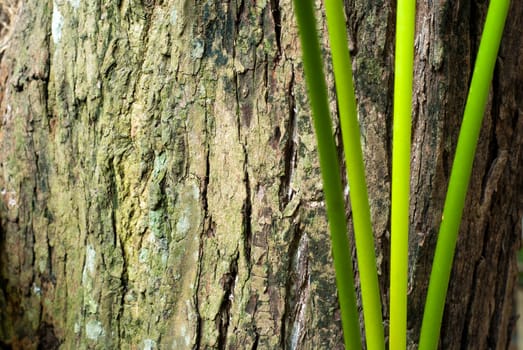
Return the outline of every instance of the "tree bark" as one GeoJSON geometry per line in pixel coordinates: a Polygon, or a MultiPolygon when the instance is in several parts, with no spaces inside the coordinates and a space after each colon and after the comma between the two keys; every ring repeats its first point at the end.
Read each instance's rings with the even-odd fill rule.
{"type": "MultiPolygon", "coordinates": [[[[294,16],[290,0],[250,1],[130,1],[23,1],[9,22],[13,29],[0,62],[0,348],[26,349],[343,349],[343,343],[315,140],[310,119],[294,16]]],[[[523,59],[523,5],[513,1],[490,94],[459,237],[440,340],[441,349],[507,349],[515,319],[512,309],[522,217],[523,59]]],[[[447,184],[472,69],[487,8],[486,1],[418,1],[414,80],[409,302],[409,347],[416,349],[428,280],[447,184]]],[[[346,8],[376,244],[385,321],[388,317],[388,286],[393,64],[395,10],[394,3],[346,0],[346,8]]],[[[332,110],[336,108],[330,65],[327,61],[332,110]]],[[[325,22],[320,19],[320,30],[328,59],[325,22]]]]}

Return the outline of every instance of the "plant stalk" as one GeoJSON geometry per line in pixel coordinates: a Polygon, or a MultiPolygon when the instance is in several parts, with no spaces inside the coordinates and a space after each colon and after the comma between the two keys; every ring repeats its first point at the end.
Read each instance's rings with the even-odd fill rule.
{"type": "Polygon", "coordinates": [[[360,138],[360,133],[353,82],[351,58],[349,53],[343,4],[341,0],[325,0],[325,6],[329,36],[331,47],[340,121],[348,180],[350,187],[350,198],[351,202],[361,289],[367,348],[370,350],[385,349],[381,301],[377,273],[374,242],[363,159],[360,138]]]}
{"type": "Polygon", "coordinates": [[[406,349],[407,309],[408,259],[409,211],[410,177],[411,120],[413,70],[414,50],[415,14],[416,0],[398,0],[397,5],[395,62],[394,109],[392,159],[391,247],[390,298],[390,316],[389,349],[397,350],[406,349]]]}
{"type": "Polygon", "coordinates": [[[317,35],[313,4],[313,0],[294,0],[294,9],[297,19],[302,50],[305,75],[312,112],[317,143],[329,224],[331,236],[334,263],[345,343],[346,349],[361,350],[361,338],[359,328],[359,322],[354,285],[352,263],[348,238],[342,185],[328,104],[327,88],[323,71],[323,64],[319,42],[317,35]]]}
{"type": "Polygon", "coordinates": [[[452,265],[458,232],[471,173],[477,143],[489,92],[489,87],[493,76],[497,55],[510,2],[509,0],[491,0],[489,6],[468,96],[452,169],[434,258],[423,319],[419,346],[419,350],[437,350],[446,296],[452,265]]]}

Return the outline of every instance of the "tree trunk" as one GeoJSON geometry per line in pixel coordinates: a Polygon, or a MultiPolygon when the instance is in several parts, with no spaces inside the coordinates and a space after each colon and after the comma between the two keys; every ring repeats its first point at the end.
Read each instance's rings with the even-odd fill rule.
{"type": "MultiPolygon", "coordinates": [[[[296,28],[290,0],[250,1],[133,1],[27,0],[19,4],[2,32],[7,44],[0,61],[0,348],[19,349],[343,349],[343,344],[316,147],[305,89],[296,28]]],[[[517,273],[516,252],[520,244],[523,177],[523,70],[523,5],[515,0],[509,15],[478,148],[451,279],[440,343],[442,349],[507,349],[514,321],[513,294],[517,273]]],[[[416,348],[434,248],[462,113],[487,6],[487,1],[418,1],[413,126],[409,304],[409,345],[416,348]]],[[[393,2],[346,0],[346,7],[378,259],[384,318],[388,319],[388,288],[393,62],[395,10],[393,2]]],[[[321,19],[322,39],[326,44],[326,27],[321,19]]]]}

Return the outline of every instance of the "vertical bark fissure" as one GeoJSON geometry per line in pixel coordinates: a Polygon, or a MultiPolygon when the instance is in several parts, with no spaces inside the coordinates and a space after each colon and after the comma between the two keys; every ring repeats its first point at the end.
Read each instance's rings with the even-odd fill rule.
{"type": "Polygon", "coordinates": [[[257,331],[255,334],[254,342],[252,346],[251,350],[256,350],[258,349],[259,339],[260,336],[259,335],[257,331]]]}
{"type": "Polygon", "coordinates": [[[236,31],[236,35],[238,35],[238,33],[240,25],[241,20],[241,16],[244,11],[245,4],[245,0],[240,0],[239,5],[237,0],[236,1],[237,10],[235,22],[236,31]]]}
{"type": "Polygon", "coordinates": [[[202,182],[201,195],[202,193],[202,201],[203,217],[205,221],[207,221],[209,212],[208,207],[208,189],[210,178],[210,142],[211,134],[209,117],[208,112],[208,107],[206,101],[207,95],[204,100],[205,105],[204,106],[204,134],[205,170],[205,176],[202,182]]]}
{"type": "Polygon", "coordinates": [[[198,350],[201,348],[202,330],[202,320],[200,314],[198,310],[198,298],[199,297],[195,296],[195,301],[197,317],[196,332],[196,336],[194,345],[192,349],[193,350],[198,350]]]}
{"type": "Polygon", "coordinates": [[[519,269],[518,268],[518,252],[521,247],[521,226],[518,230],[518,220],[513,221],[513,227],[515,227],[515,232],[504,240],[506,244],[504,251],[505,255],[505,259],[508,263],[498,265],[498,270],[504,271],[506,277],[502,280],[506,281],[503,292],[503,302],[504,306],[497,311],[496,318],[491,324],[491,328],[494,332],[501,333],[505,332],[505,344],[508,344],[512,342],[512,337],[516,327],[516,323],[520,316],[513,310],[517,308],[518,304],[515,294],[520,286],[518,282],[519,269]],[[498,323],[499,324],[508,326],[504,331],[502,327],[497,328],[498,323]],[[513,246],[513,241],[519,242],[516,246],[513,246]],[[506,265],[510,266],[510,269],[504,270],[506,265]],[[505,322],[499,322],[498,320],[501,320],[505,322]]]}
{"type": "Polygon", "coordinates": [[[218,342],[217,346],[219,350],[226,349],[228,343],[227,342],[228,329],[232,315],[230,313],[234,294],[234,289],[238,272],[238,268],[239,252],[230,263],[229,272],[222,276],[220,282],[224,291],[224,294],[216,320],[219,333],[218,336],[218,342]]]}
{"type": "MultiPolygon", "coordinates": [[[[308,257],[307,259],[308,249],[306,239],[299,225],[293,225],[292,229],[292,238],[288,250],[288,263],[286,267],[288,275],[285,285],[285,295],[287,296],[281,318],[282,322],[280,338],[280,347],[283,349],[296,349],[303,335],[302,330],[305,326],[303,316],[303,311],[306,306],[307,300],[309,272],[308,269],[308,257]]],[[[300,211],[297,210],[295,216],[300,211]]]]}
{"type": "MultiPolygon", "coordinates": [[[[124,248],[125,244],[122,240],[122,237],[118,233],[116,225],[115,211],[118,205],[118,198],[116,181],[112,175],[112,183],[114,190],[113,196],[112,220],[114,233],[116,237],[115,246],[120,248],[122,261],[122,270],[119,277],[120,281],[120,286],[119,291],[120,295],[119,302],[120,304],[117,313],[116,317],[118,334],[119,335],[116,340],[117,347],[120,348],[121,346],[122,339],[124,339],[123,334],[124,325],[122,325],[122,318],[125,306],[125,297],[128,290],[129,283],[128,268],[128,260],[124,248]]],[[[117,170],[114,168],[113,172],[117,170]]]]}
{"type": "MultiPolygon", "coordinates": [[[[37,332],[38,337],[38,341],[37,350],[58,350],[60,346],[63,342],[57,338],[53,325],[41,320],[41,324],[37,332]]],[[[8,350],[12,347],[7,347],[8,350]]]]}
{"type": "MultiPolygon", "coordinates": [[[[204,243],[205,239],[214,236],[212,218],[209,214],[208,195],[208,190],[210,179],[210,173],[211,169],[210,164],[210,141],[211,136],[210,123],[206,96],[204,100],[204,131],[205,173],[201,187],[203,225],[203,229],[199,237],[198,250],[198,270],[196,276],[195,290],[198,291],[201,289],[202,269],[204,250],[204,243]]],[[[200,307],[199,292],[194,293],[195,310],[197,323],[196,328],[196,338],[193,350],[200,350],[203,336],[203,321],[200,307]]]]}
{"type": "MultiPolygon", "coordinates": [[[[473,314],[473,310],[476,293],[474,288],[471,288],[470,294],[465,298],[467,301],[465,311],[465,319],[470,320],[473,314]]],[[[466,349],[469,339],[468,334],[469,336],[469,327],[465,326],[466,327],[462,327],[461,336],[459,340],[461,345],[460,346],[461,349],[466,349]]],[[[473,270],[473,274],[472,281],[476,281],[478,277],[478,267],[481,261],[476,262],[473,270]]],[[[481,289],[481,284],[480,287],[481,289]]]]}
{"type": "Polygon", "coordinates": [[[281,56],[281,12],[280,7],[279,0],[270,0],[270,9],[274,24],[275,36],[276,37],[277,53],[274,60],[278,60],[281,56]]]}
{"type": "MultiPolygon", "coordinates": [[[[500,107],[499,102],[501,98],[497,93],[497,68],[494,72],[494,76],[492,86],[492,104],[490,110],[490,114],[493,116],[490,121],[491,123],[488,138],[489,141],[486,155],[481,156],[485,158],[486,170],[482,177],[480,203],[482,207],[486,201],[488,204],[491,200],[492,191],[494,190],[492,187],[492,183],[497,184],[499,178],[502,174],[502,171],[495,171],[499,167],[502,160],[502,151],[499,146],[496,135],[496,132],[498,128],[498,118],[495,117],[500,114],[499,111],[500,107]]],[[[502,167],[507,163],[503,162],[502,167]]]]}
{"type": "Polygon", "coordinates": [[[283,210],[293,197],[294,193],[291,183],[296,164],[297,157],[296,144],[297,125],[296,104],[294,93],[294,82],[295,78],[294,74],[294,70],[291,71],[291,77],[287,89],[288,117],[285,127],[286,141],[283,149],[284,169],[284,173],[280,178],[280,188],[279,192],[280,200],[280,210],[283,210]]]}
{"type": "MultiPolygon", "coordinates": [[[[202,322],[203,322],[199,306],[200,302],[198,292],[194,293],[194,301],[196,317],[196,329],[195,340],[193,350],[200,350],[201,346],[203,327],[202,322]]],[[[206,235],[205,226],[203,231],[199,238],[198,251],[198,270],[196,274],[195,290],[198,291],[200,288],[200,282],[202,270],[203,245],[204,235],[206,235]]],[[[207,211],[203,215],[207,216],[207,211]]]]}
{"type": "MultiPolygon", "coordinates": [[[[496,268],[495,273],[499,279],[499,282],[495,285],[494,299],[496,304],[492,314],[489,320],[488,336],[487,340],[490,348],[496,349],[496,344],[502,340],[508,344],[511,342],[506,339],[510,339],[512,331],[511,323],[510,321],[512,317],[509,315],[503,315],[504,311],[504,305],[508,302],[505,298],[507,294],[509,295],[514,294],[514,288],[511,289],[512,293],[507,293],[507,287],[513,286],[514,275],[511,276],[511,269],[503,268],[504,269],[496,268]],[[504,330],[499,326],[507,326],[504,330]]],[[[506,242],[506,238],[504,236],[498,255],[497,260],[500,265],[508,266],[511,262],[509,253],[510,249],[506,250],[504,244],[506,242]]]]}
{"type": "MultiPolygon", "coordinates": [[[[200,283],[201,279],[204,248],[204,240],[211,235],[212,225],[208,210],[208,186],[210,177],[210,162],[209,137],[207,108],[205,108],[205,129],[205,176],[202,181],[201,190],[202,206],[203,228],[199,238],[198,247],[198,264],[195,285],[195,290],[199,291],[201,287],[200,283]]],[[[194,309],[196,316],[196,335],[193,350],[198,350],[201,348],[201,344],[203,333],[202,316],[200,310],[199,292],[194,292],[194,309]]]]}
{"type": "Polygon", "coordinates": [[[251,260],[252,238],[252,209],[251,190],[251,186],[249,177],[248,164],[248,155],[245,146],[243,147],[244,155],[244,176],[245,190],[246,196],[242,210],[243,220],[243,231],[244,229],[243,238],[244,242],[243,242],[245,258],[250,270],[251,260]]]}

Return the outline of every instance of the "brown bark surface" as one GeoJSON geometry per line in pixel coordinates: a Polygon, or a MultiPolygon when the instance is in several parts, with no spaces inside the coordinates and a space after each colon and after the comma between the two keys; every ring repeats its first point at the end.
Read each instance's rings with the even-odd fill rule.
{"type": "MultiPolygon", "coordinates": [[[[290,0],[250,1],[137,1],[23,0],[0,30],[0,235],[0,349],[343,349],[343,345],[318,161],[306,95],[295,21],[290,0]]],[[[523,41],[523,5],[513,1],[490,93],[458,243],[440,341],[441,349],[507,349],[515,319],[512,309],[523,211],[523,41]]],[[[415,50],[416,57],[414,81],[409,303],[409,345],[416,348],[431,263],[449,174],[475,56],[488,2],[419,1],[415,50]]],[[[349,0],[345,2],[357,94],[385,315],[387,321],[393,66],[395,4],[380,1],[349,0]]],[[[320,20],[322,39],[326,44],[325,21],[320,20]]],[[[331,92],[332,110],[337,105],[331,92]]]]}

